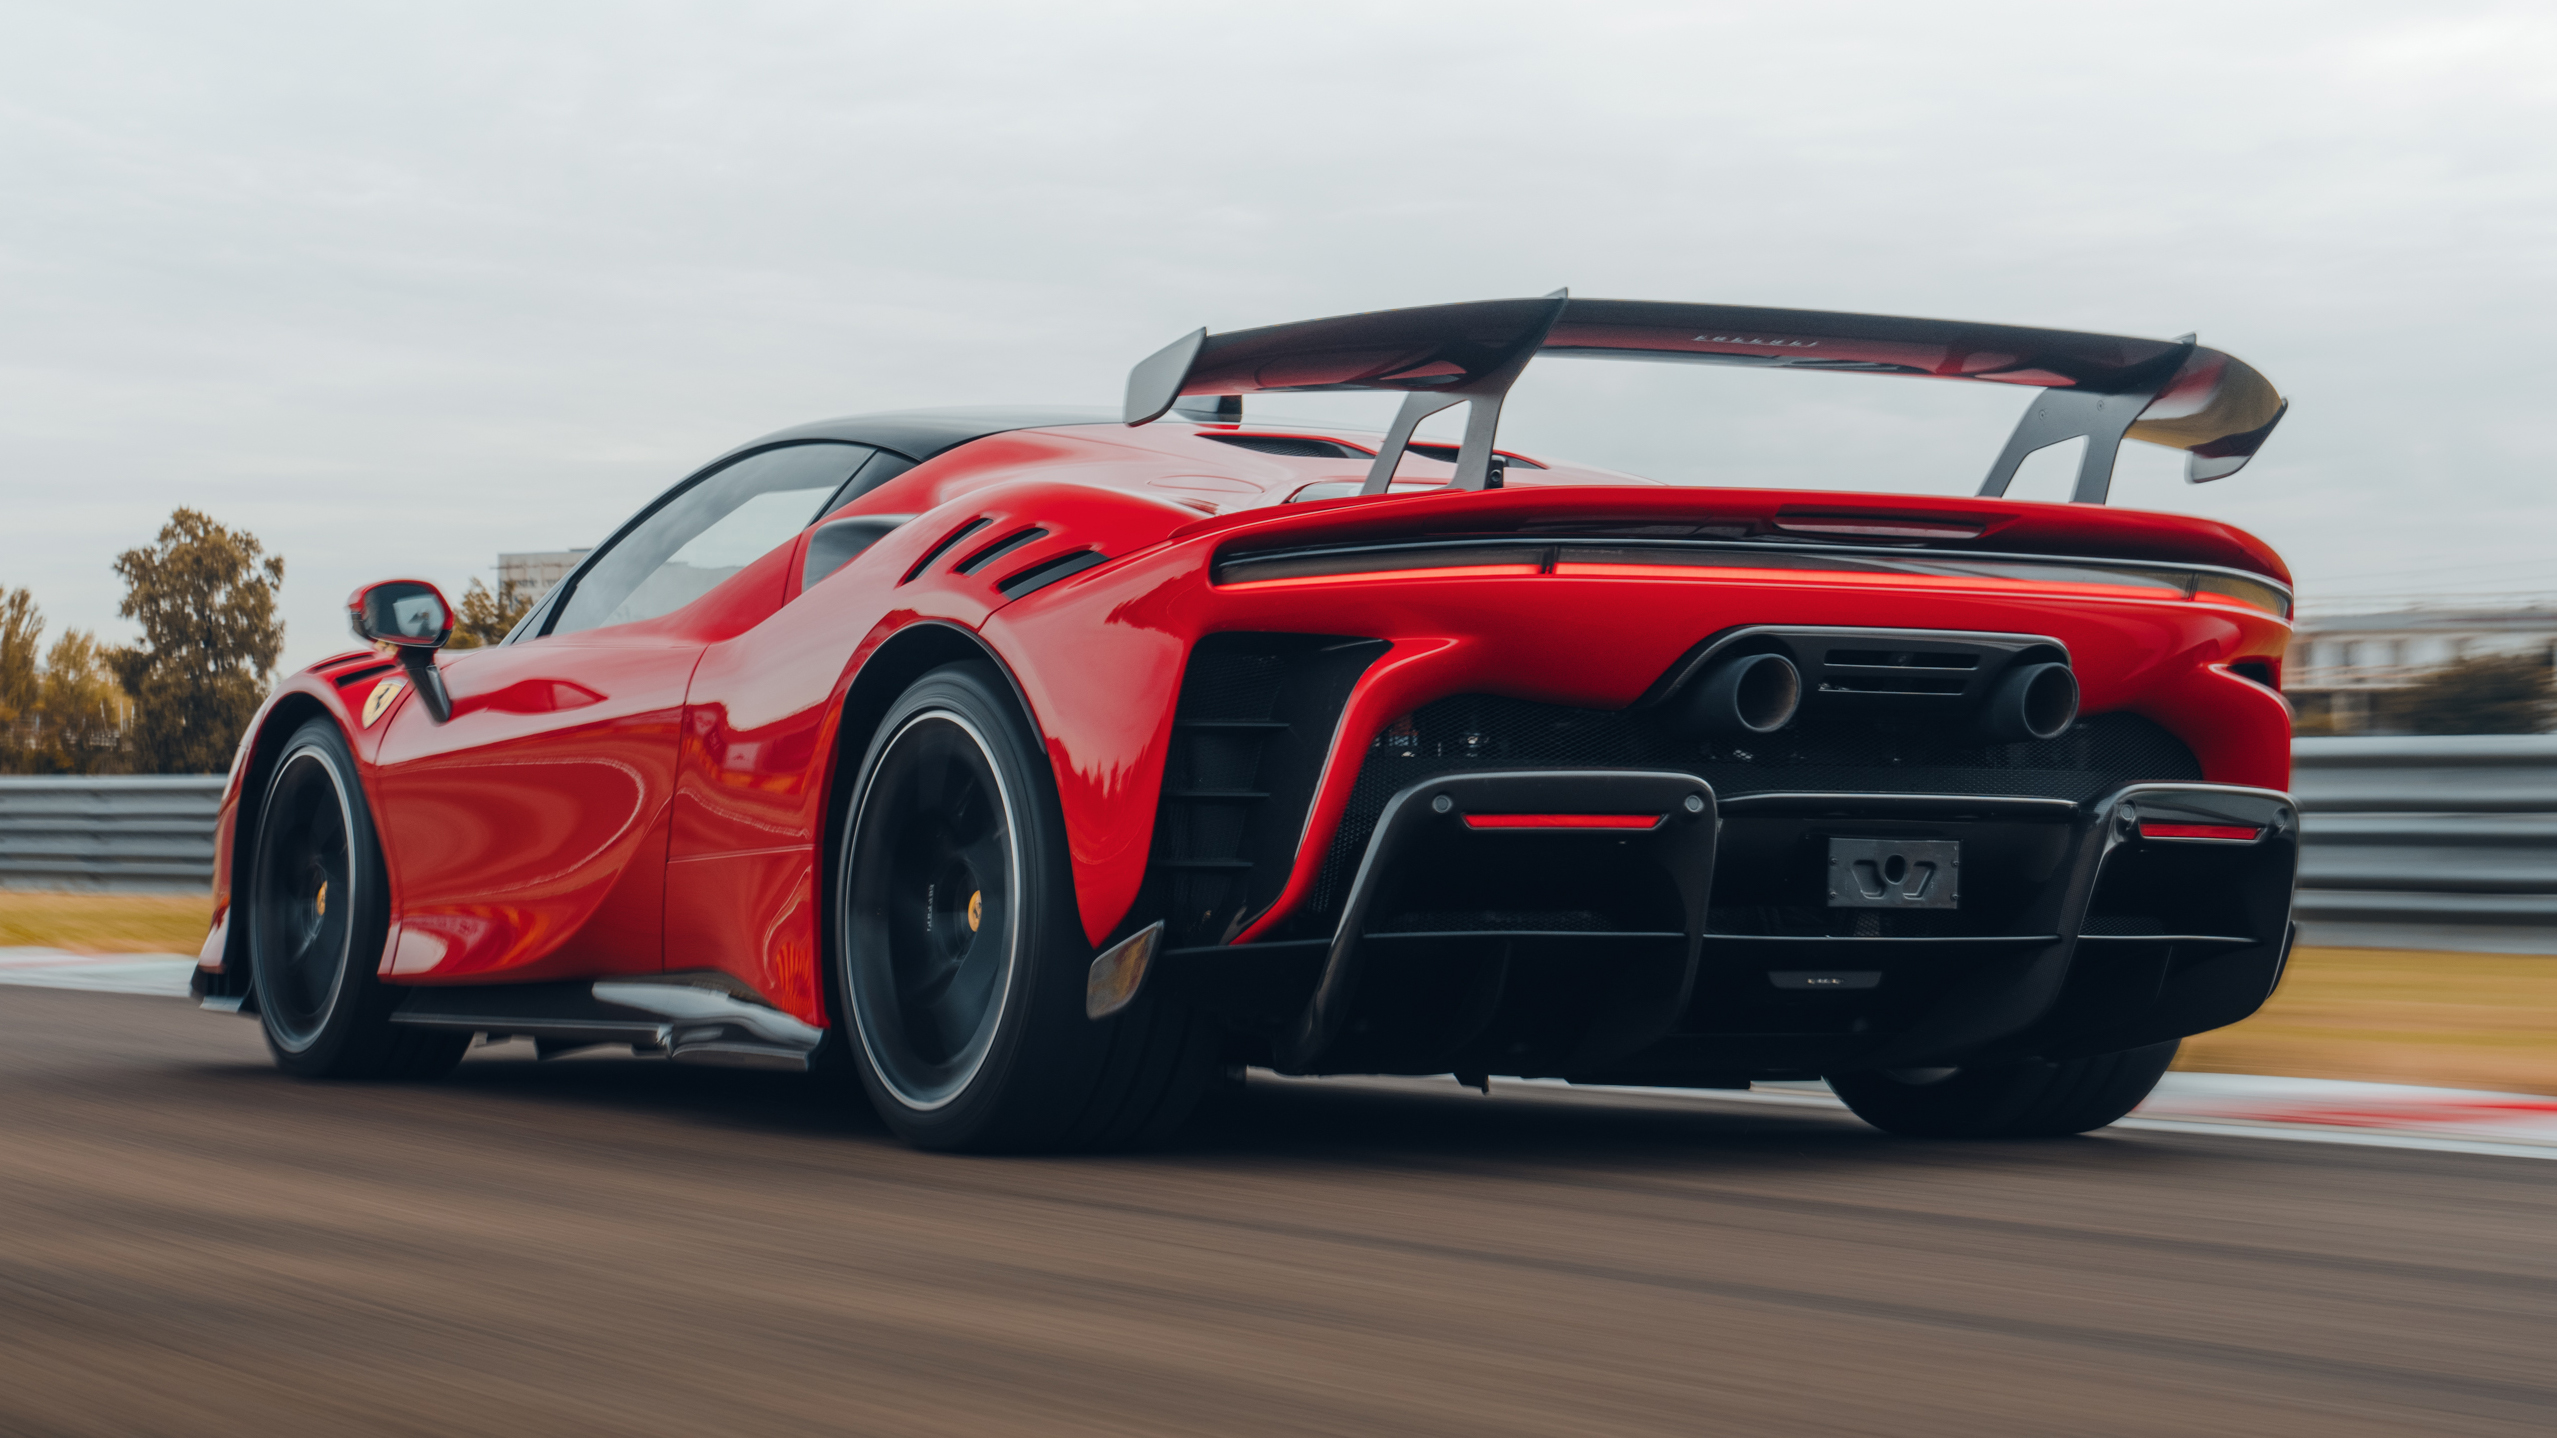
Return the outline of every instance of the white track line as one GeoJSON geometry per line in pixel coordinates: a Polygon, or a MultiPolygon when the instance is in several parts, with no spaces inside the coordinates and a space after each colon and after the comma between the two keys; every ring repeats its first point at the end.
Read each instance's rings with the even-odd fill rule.
{"type": "Polygon", "coordinates": [[[2201,1122],[2133,1117],[2118,1120],[2111,1128],[2209,1136],[2218,1136],[2537,1159],[2557,1159],[2557,1144],[2495,1142],[2402,1131],[2326,1126],[2282,1126],[2259,1124],[2201,1122]]]}
{"type": "Polygon", "coordinates": [[[196,962],[192,957],[170,954],[79,955],[48,948],[0,947],[0,984],[179,997],[187,997],[189,981],[196,962]]]}

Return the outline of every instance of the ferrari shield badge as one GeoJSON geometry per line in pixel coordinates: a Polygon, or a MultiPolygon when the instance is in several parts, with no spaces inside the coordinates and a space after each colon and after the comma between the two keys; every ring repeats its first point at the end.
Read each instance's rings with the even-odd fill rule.
{"type": "Polygon", "coordinates": [[[362,713],[362,727],[369,728],[389,709],[406,686],[406,681],[399,677],[388,677],[376,684],[366,699],[362,713]]]}

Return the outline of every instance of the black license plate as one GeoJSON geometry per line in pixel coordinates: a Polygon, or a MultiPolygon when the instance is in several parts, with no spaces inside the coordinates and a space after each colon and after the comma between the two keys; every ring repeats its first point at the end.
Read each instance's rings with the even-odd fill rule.
{"type": "Polygon", "coordinates": [[[1959,841],[1830,838],[1828,854],[1828,903],[1830,907],[1888,909],[1954,909],[1959,907],[1959,841]]]}

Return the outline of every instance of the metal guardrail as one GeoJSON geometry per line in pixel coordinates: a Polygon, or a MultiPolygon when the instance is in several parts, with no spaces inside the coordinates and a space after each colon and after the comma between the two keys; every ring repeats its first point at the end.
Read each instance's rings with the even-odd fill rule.
{"type": "MultiPolygon", "coordinates": [[[[2294,789],[2305,815],[2298,915],[2311,942],[2557,953],[2557,735],[2306,738],[2294,744],[2294,789]]],[[[212,827],[223,782],[219,776],[0,777],[0,887],[184,891],[210,884],[212,827]]]]}
{"type": "Polygon", "coordinates": [[[214,825],[225,781],[222,776],[175,775],[171,776],[0,776],[0,888],[55,888],[128,891],[184,891],[209,889],[214,855],[214,825]]]}
{"type": "Polygon", "coordinates": [[[2303,847],[2297,915],[2310,942],[2557,953],[2557,735],[2315,738],[2295,740],[2293,788],[2303,810],[2303,847]]]}

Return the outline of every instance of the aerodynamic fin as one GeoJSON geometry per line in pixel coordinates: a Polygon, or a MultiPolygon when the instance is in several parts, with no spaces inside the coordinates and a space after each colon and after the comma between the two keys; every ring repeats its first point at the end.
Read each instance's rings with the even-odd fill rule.
{"type": "Polygon", "coordinates": [[[2088,440],[2073,499],[2104,502],[2119,441],[2128,438],[2187,451],[2187,480],[2198,483],[2233,475],[2258,450],[2288,406],[2261,372],[2188,336],[2168,341],[1970,322],[1721,305],[1570,298],[1560,290],[1553,295],[1375,311],[1222,333],[1194,332],[1139,364],[1130,377],[1124,420],[1133,426],[1156,420],[1185,395],[1235,395],[1273,391],[1390,390],[1409,395],[1365,489],[1380,494],[1418,420],[1462,400],[1472,402],[1455,485],[1484,488],[1501,399],[1526,363],[1539,355],[1905,375],[2019,385],[2039,392],[1980,488],[1983,495],[2002,495],[2025,454],[2081,436],[2088,440]]]}

